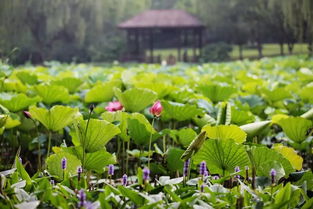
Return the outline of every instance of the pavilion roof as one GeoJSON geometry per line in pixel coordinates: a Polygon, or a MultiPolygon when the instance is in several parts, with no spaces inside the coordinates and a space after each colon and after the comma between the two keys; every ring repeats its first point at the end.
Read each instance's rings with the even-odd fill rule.
{"type": "Polygon", "coordinates": [[[118,27],[122,29],[143,28],[189,28],[204,27],[203,23],[197,19],[197,18],[186,12],[181,10],[147,10],[125,21],[118,25],[118,27]]]}

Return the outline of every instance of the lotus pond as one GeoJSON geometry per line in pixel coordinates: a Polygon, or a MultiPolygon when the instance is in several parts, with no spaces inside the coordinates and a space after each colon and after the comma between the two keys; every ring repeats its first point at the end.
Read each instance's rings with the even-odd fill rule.
{"type": "Polygon", "coordinates": [[[259,60],[197,65],[180,64],[173,66],[149,65],[125,65],[99,66],[88,64],[64,64],[49,62],[42,66],[24,66],[16,67],[0,64],[0,205],[0,209],[13,208],[23,209],[46,208],[138,208],[146,209],[163,208],[258,208],[278,209],[291,208],[313,209],[313,148],[313,59],[302,57],[286,57],[259,60]]]}

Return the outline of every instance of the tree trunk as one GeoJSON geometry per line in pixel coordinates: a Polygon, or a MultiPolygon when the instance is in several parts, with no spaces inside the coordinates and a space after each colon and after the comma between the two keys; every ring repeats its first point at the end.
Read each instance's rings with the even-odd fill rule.
{"type": "Polygon", "coordinates": [[[262,46],[261,42],[258,41],[257,43],[257,47],[258,53],[259,58],[262,58],[263,57],[262,50],[262,46]]]}
{"type": "Polygon", "coordinates": [[[242,60],[243,60],[243,48],[241,44],[239,44],[239,59],[242,60]]]}
{"type": "Polygon", "coordinates": [[[280,43],[280,55],[283,56],[284,56],[284,43],[282,43],[284,42],[280,43]]]}
{"type": "Polygon", "coordinates": [[[308,43],[308,52],[310,57],[312,57],[313,55],[313,41],[312,41],[308,43]]]}
{"type": "Polygon", "coordinates": [[[292,55],[293,51],[294,43],[288,43],[288,50],[290,55],[292,55]]]}

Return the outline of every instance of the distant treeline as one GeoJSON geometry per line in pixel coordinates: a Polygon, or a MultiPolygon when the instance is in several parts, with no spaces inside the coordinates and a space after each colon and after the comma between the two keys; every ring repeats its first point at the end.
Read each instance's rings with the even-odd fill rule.
{"type": "MultiPolygon", "coordinates": [[[[313,0],[307,0],[52,0],[0,0],[0,57],[14,64],[20,64],[28,61],[39,63],[45,60],[58,60],[64,62],[78,61],[76,62],[109,61],[117,59],[125,48],[125,39],[123,31],[117,30],[116,25],[126,19],[147,9],[183,9],[197,16],[207,27],[205,35],[205,43],[224,42],[238,45],[241,50],[245,44],[255,45],[259,52],[259,56],[262,56],[262,43],[269,43],[288,44],[288,49],[291,53],[295,42],[304,42],[308,44],[308,51],[312,55],[313,29],[313,0]]],[[[285,53],[281,46],[281,54],[285,53]]]]}

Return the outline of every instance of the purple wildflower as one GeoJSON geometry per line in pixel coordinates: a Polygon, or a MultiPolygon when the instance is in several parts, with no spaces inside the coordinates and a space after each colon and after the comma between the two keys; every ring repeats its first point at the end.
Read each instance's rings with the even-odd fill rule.
{"type": "Polygon", "coordinates": [[[205,185],[206,184],[202,184],[200,187],[200,192],[202,192],[203,194],[205,185]]]}
{"type": "Polygon", "coordinates": [[[275,183],[275,178],[277,174],[276,170],[275,169],[271,169],[270,173],[272,185],[273,184],[275,183]]]}
{"type": "Polygon", "coordinates": [[[50,183],[53,187],[55,185],[55,181],[52,179],[51,178],[50,183]]]}
{"type": "Polygon", "coordinates": [[[112,164],[111,163],[108,167],[108,174],[111,176],[115,175],[114,174],[114,165],[112,164]]]}
{"type": "Polygon", "coordinates": [[[220,177],[216,175],[216,176],[211,177],[214,179],[212,180],[218,180],[219,178],[220,177]]]}
{"type": "MultiPolygon", "coordinates": [[[[240,172],[240,167],[238,166],[236,166],[234,170],[236,173],[239,172],[240,172]]],[[[240,175],[238,175],[234,176],[238,179],[240,179],[240,175]]]]}
{"type": "Polygon", "coordinates": [[[86,194],[82,188],[81,190],[79,190],[78,194],[79,202],[78,207],[84,207],[85,206],[86,198],[86,194]]]}
{"type": "Polygon", "coordinates": [[[150,176],[150,170],[148,168],[144,168],[143,171],[143,179],[144,181],[148,181],[150,177],[149,174],[150,176]]]}
{"type": "Polygon", "coordinates": [[[204,176],[207,170],[206,167],[206,162],[204,161],[203,160],[200,164],[200,170],[199,171],[200,175],[204,176]]]}
{"type": "Polygon", "coordinates": [[[188,171],[190,163],[190,159],[187,159],[184,163],[183,172],[183,176],[186,177],[187,177],[188,173],[188,171]]]}
{"type": "Polygon", "coordinates": [[[82,171],[82,167],[80,165],[77,169],[78,179],[79,182],[80,180],[82,171]]]}
{"type": "Polygon", "coordinates": [[[126,174],[124,174],[122,178],[122,184],[123,186],[127,186],[127,181],[128,179],[126,174]]]}
{"type": "Polygon", "coordinates": [[[62,170],[65,170],[67,166],[67,160],[64,156],[64,158],[62,158],[61,162],[61,166],[62,170]]]}

